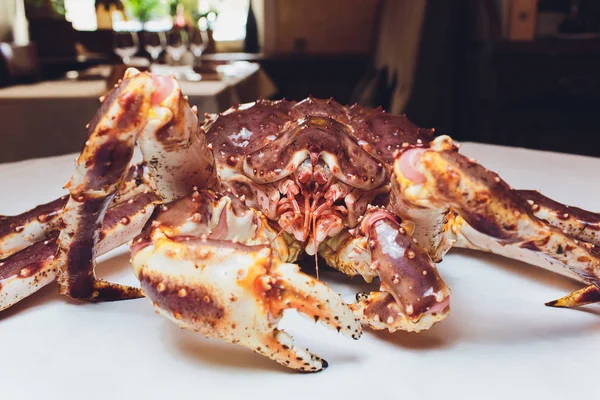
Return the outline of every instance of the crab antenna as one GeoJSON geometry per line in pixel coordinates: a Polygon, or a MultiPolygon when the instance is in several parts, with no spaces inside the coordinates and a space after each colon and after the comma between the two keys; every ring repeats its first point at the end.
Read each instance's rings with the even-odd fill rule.
{"type": "Polygon", "coordinates": [[[319,274],[318,257],[318,253],[316,235],[316,219],[317,217],[313,215],[312,219],[312,223],[313,227],[312,228],[313,239],[315,250],[315,255],[314,253],[315,261],[315,265],[316,275],[317,281],[319,278],[319,274]]]}

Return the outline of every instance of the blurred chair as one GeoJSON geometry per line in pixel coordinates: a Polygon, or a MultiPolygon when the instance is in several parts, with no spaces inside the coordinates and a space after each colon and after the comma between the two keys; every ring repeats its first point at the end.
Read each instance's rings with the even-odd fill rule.
{"type": "Polygon", "coordinates": [[[41,78],[41,71],[36,47],[33,43],[23,46],[19,46],[4,42],[0,42],[0,88],[17,84],[38,82],[41,78]]]}

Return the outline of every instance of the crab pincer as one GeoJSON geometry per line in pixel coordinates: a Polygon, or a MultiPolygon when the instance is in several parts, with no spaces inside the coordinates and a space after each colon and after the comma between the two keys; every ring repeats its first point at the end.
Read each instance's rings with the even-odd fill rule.
{"type": "Polygon", "coordinates": [[[360,228],[367,238],[371,259],[370,269],[378,274],[381,284],[381,292],[361,293],[357,294],[357,301],[352,307],[356,314],[362,317],[363,321],[373,329],[388,329],[391,333],[398,330],[417,332],[428,329],[435,323],[444,319],[450,311],[450,291],[428,255],[401,225],[397,217],[389,211],[372,207],[366,213],[361,222],[360,228]]]}
{"type": "Polygon", "coordinates": [[[300,371],[315,372],[328,367],[325,360],[295,345],[291,336],[277,327],[286,309],[292,309],[358,340],[362,332],[360,323],[340,296],[321,282],[301,272],[296,264],[285,262],[290,255],[284,240],[278,237],[256,212],[239,204],[234,204],[231,199],[208,192],[194,192],[193,194],[158,208],[132,247],[132,264],[145,295],[153,304],[157,311],[183,328],[199,332],[207,337],[219,338],[251,349],[287,367],[300,371]]]}

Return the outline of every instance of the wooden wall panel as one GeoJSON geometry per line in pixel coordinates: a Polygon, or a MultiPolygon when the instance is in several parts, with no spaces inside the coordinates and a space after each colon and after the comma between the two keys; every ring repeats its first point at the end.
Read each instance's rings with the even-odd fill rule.
{"type": "Polygon", "coordinates": [[[374,26],[380,1],[376,0],[273,0],[263,0],[264,14],[265,28],[262,34],[265,52],[286,53],[295,52],[341,54],[356,53],[368,53],[372,51],[374,26]]]}

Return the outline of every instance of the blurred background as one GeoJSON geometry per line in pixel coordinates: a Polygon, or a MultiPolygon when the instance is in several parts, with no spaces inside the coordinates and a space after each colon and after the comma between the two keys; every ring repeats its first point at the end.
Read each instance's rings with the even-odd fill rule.
{"type": "Polygon", "coordinates": [[[79,151],[85,139],[85,126],[99,106],[98,97],[108,90],[129,66],[158,73],[177,74],[184,91],[202,112],[220,112],[237,103],[263,98],[300,100],[309,95],[372,107],[380,106],[391,113],[406,114],[415,123],[460,140],[600,156],[600,131],[596,118],[600,104],[600,0],[137,0],[0,0],[0,163],[79,151]]]}

